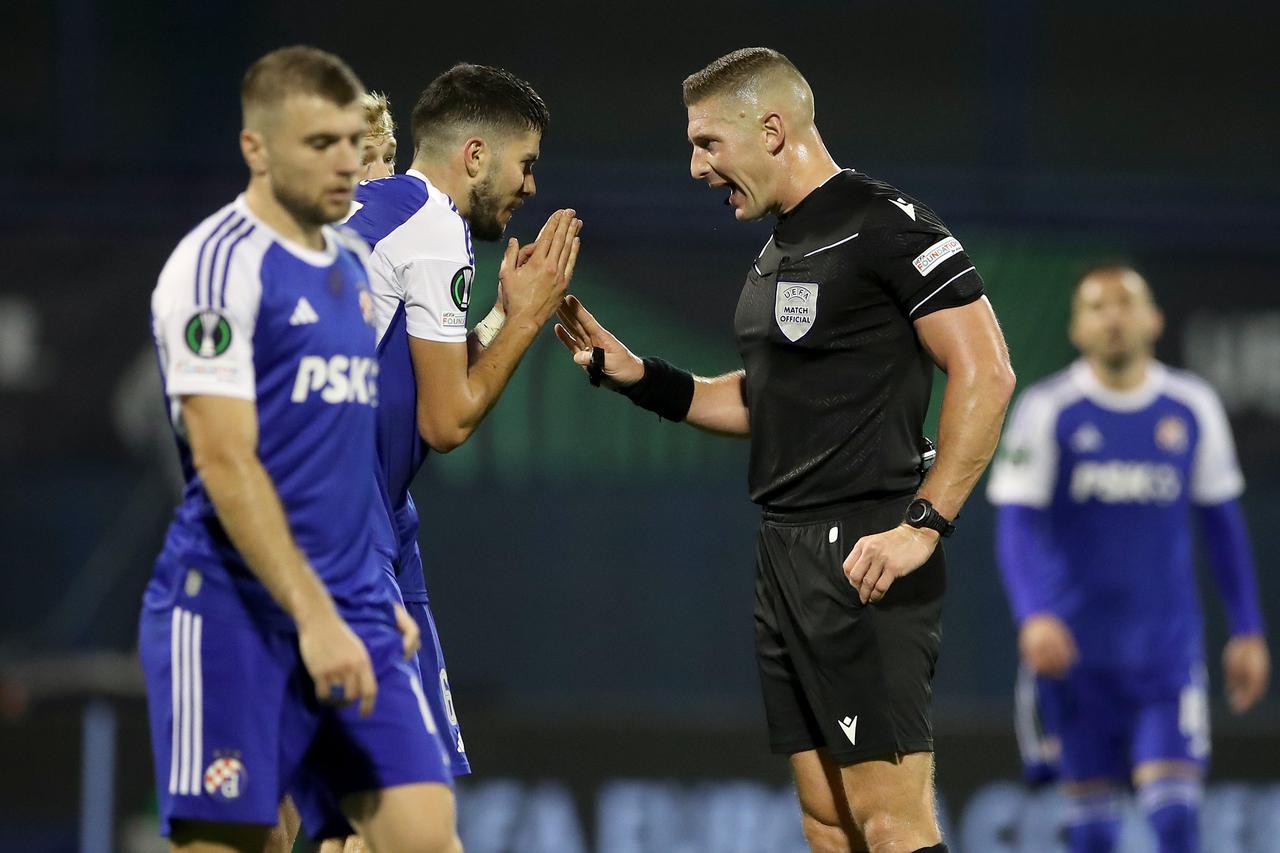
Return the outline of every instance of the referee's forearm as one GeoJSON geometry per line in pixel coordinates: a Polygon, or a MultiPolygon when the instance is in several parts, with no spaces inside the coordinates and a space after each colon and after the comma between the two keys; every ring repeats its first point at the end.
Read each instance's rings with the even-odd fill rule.
{"type": "Polygon", "coordinates": [[[929,500],[942,515],[950,519],[955,518],[993,456],[1014,384],[1014,376],[1007,364],[998,364],[952,372],[948,376],[941,409],[936,462],[919,491],[919,495],[929,500]]]}

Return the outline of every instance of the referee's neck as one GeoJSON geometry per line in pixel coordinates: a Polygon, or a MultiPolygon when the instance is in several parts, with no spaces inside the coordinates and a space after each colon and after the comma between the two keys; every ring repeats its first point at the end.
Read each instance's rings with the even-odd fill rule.
{"type": "Polygon", "coordinates": [[[779,215],[785,215],[791,211],[813,192],[841,171],[841,167],[833,159],[819,141],[813,148],[806,146],[798,146],[790,153],[791,165],[787,167],[780,185],[777,198],[779,215]]]}

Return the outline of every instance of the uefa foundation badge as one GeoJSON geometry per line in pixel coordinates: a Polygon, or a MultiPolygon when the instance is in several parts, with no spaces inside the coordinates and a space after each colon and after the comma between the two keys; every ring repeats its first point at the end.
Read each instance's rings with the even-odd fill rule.
{"type": "Polygon", "coordinates": [[[229,800],[235,800],[240,796],[247,782],[247,776],[244,766],[240,760],[233,756],[225,755],[217,758],[209,765],[204,774],[204,789],[209,795],[229,800]]]}

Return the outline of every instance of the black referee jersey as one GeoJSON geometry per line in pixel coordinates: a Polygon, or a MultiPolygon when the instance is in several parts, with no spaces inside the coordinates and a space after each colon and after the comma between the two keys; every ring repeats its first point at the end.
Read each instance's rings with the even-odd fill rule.
{"type": "Polygon", "coordinates": [[[933,211],[889,185],[848,169],[835,174],[778,221],[772,237],[752,264],[736,310],[735,333],[743,361],[751,440],[749,486],[751,500],[772,510],[787,511],[903,494],[918,487],[922,429],[931,392],[933,365],[916,336],[912,322],[932,312],[969,303],[981,297],[984,283],[964,250],[933,211]]]}

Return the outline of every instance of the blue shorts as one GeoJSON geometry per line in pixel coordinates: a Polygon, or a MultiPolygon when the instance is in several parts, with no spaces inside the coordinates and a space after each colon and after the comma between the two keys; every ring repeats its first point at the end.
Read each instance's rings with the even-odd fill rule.
{"type": "Polygon", "coordinates": [[[426,701],[438,730],[443,733],[442,739],[446,746],[452,746],[450,751],[452,775],[456,777],[471,774],[470,767],[451,694],[443,652],[434,621],[428,604],[424,602],[406,602],[404,606],[417,623],[421,632],[421,647],[417,656],[418,667],[421,674],[426,701]]]}
{"type": "Polygon", "coordinates": [[[234,601],[206,588],[203,595],[180,593],[171,608],[144,608],[140,617],[139,650],[146,679],[161,828],[167,836],[175,819],[274,826],[283,794],[292,794],[308,834],[313,838],[346,836],[352,830],[337,805],[348,794],[406,784],[429,782],[450,784],[449,759],[428,708],[416,667],[404,660],[401,639],[391,619],[350,623],[369,651],[379,688],[373,713],[362,718],[357,707],[339,708],[320,704],[299,653],[296,634],[260,625],[234,601]]]}
{"type": "Polygon", "coordinates": [[[1067,781],[1111,779],[1127,784],[1134,768],[1145,762],[1159,760],[1187,761],[1205,767],[1209,756],[1209,729],[1206,675],[1202,663],[1178,672],[1130,672],[1073,668],[1063,680],[1037,678],[1041,719],[1046,730],[1057,734],[1061,744],[1061,777],[1067,781]]]}

